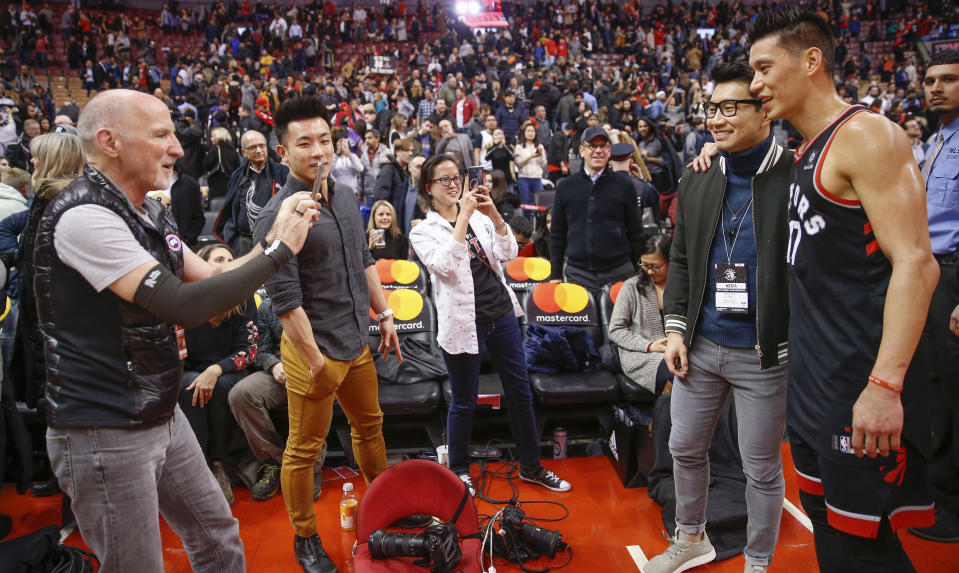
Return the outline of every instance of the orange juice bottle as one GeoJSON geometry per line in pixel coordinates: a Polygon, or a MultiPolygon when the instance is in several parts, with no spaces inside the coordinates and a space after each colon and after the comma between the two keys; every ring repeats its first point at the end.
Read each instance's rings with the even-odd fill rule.
{"type": "Polygon", "coordinates": [[[354,490],[353,484],[349,482],[343,484],[343,491],[340,503],[340,523],[342,531],[355,531],[356,527],[356,509],[358,502],[354,490]]]}

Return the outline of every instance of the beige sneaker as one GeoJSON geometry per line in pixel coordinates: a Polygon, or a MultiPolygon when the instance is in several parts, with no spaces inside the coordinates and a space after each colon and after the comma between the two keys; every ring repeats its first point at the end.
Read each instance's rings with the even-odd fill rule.
{"type": "Polygon", "coordinates": [[[767,566],[751,565],[747,562],[744,569],[744,573],[767,573],[767,566]]]}
{"type": "Polygon", "coordinates": [[[697,543],[691,542],[683,531],[677,529],[675,537],[669,538],[670,545],[665,552],[651,559],[643,569],[643,573],[679,573],[713,561],[717,555],[704,531],[703,539],[697,543]]]}

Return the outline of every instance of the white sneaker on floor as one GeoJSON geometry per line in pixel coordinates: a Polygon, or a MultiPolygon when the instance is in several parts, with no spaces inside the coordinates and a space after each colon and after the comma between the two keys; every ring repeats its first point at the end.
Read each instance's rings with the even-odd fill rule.
{"type": "Polygon", "coordinates": [[[670,545],[665,552],[651,559],[643,569],[643,573],[679,573],[713,561],[716,557],[716,553],[705,532],[701,541],[697,543],[690,541],[684,532],[677,529],[675,537],[669,538],[670,545]]]}
{"type": "Polygon", "coordinates": [[[464,482],[465,486],[466,485],[470,495],[471,496],[475,497],[476,493],[474,484],[470,474],[468,473],[464,473],[457,476],[464,482]]]}
{"type": "Polygon", "coordinates": [[[747,562],[744,569],[744,573],[767,573],[767,566],[752,565],[747,562]]]}

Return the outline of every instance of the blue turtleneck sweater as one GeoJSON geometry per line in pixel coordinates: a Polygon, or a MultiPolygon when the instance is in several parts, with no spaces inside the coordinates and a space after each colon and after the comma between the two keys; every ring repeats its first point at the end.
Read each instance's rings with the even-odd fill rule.
{"type": "Polygon", "coordinates": [[[772,142],[772,134],[761,143],[745,151],[734,153],[719,152],[725,159],[727,180],[721,218],[717,223],[710,250],[705,297],[698,326],[699,333],[717,345],[738,348],[751,348],[757,345],[756,308],[757,287],[756,282],[757,254],[753,222],[753,206],[749,204],[752,197],[752,180],[766,155],[772,142]],[[745,263],[747,274],[748,312],[744,314],[719,313],[715,306],[716,292],[715,267],[719,264],[745,263]],[[733,221],[733,214],[739,212],[738,217],[733,221]],[[727,261],[727,249],[730,255],[727,261]]]}

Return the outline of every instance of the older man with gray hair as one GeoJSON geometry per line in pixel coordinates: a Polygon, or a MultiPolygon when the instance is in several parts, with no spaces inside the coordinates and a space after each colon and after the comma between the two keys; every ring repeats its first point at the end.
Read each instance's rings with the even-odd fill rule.
{"type": "Polygon", "coordinates": [[[90,100],[80,116],[79,133],[88,163],[82,174],[49,203],[37,228],[34,279],[38,316],[47,365],[47,449],[60,487],[69,495],[81,534],[100,562],[100,573],[164,572],[159,513],[181,538],[194,571],[231,573],[246,570],[237,523],[212,475],[187,420],[177,406],[185,351],[181,327],[192,328],[240,303],[298,252],[318,211],[307,192],[285,200],[273,227],[248,255],[216,269],[183,244],[171,214],[156,201],[145,201],[148,191],[170,187],[174,162],[183,155],[167,108],[153,96],[130,90],[108,90],[90,100]]]}

